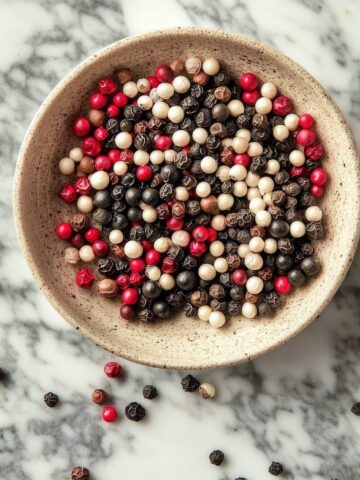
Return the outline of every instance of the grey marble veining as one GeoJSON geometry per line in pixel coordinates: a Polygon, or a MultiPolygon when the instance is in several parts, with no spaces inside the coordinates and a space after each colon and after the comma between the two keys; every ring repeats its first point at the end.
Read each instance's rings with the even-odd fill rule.
{"type": "Polygon", "coordinates": [[[109,478],[175,480],[191,479],[230,480],[242,476],[250,480],[265,480],[272,477],[266,472],[272,460],[281,461],[286,468],[285,480],[355,480],[360,477],[360,420],[350,412],[351,404],[360,397],[360,375],[358,369],[360,345],[359,258],[354,264],[345,282],[332,303],[307,330],[282,348],[250,364],[234,368],[199,374],[199,379],[213,381],[219,393],[214,400],[205,402],[195,394],[186,394],[180,389],[180,373],[156,370],[123,362],[126,372],[124,380],[109,380],[102,374],[102,365],[112,357],[84,339],[61,319],[36,287],[19,250],[12,221],[11,193],[13,173],[18,149],[28,124],[42,100],[68,71],[94,51],[124,36],[157,28],[191,25],[212,26],[251,35],[274,46],[303,65],[331,92],[344,112],[356,136],[360,141],[360,46],[357,33],[360,20],[358,0],[280,0],[276,2],[235,0],[158,0],[146,1],[88,0],[14,0],[10,2],[0,0],[0,318],[0,365],[11,373],[4,386],[0,386],[0,480],[65,480],[74,465],[89,466],[94,480],[109,478]],[[148,411],[147,419],[140,425],[124,420],[123,408],[129,401],[141,399],[141,389],[145,383],[155,383],[161,396],[155,401],[143,401],[148,411]],[[100,419],[100,410],[88,400],[94,387],[103,388],[111,392],[122,416],[116,424],[104,424],[100,419]],[[228,460],[220,469],[210,465],[207,454],[215,448],[223,449],[228,460]],[[45,408],[41,397],[50,390],[60,394],[61,404],[55,409],[45,408]]]}

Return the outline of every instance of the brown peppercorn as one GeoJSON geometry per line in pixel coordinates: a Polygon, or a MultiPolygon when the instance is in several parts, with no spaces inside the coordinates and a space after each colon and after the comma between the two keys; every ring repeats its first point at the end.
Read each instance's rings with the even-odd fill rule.
{"type": "Polygon", "coordinates": [[[225,290],[222,284],[213,284],[210,286],[209,293],[210,297],[214,299],[223,299],[225,296],[225,290]]]}
{"type": "Polygon", "coordinates": [[[90,478],[90,473],[88,469],[83,467],[74,467],[72,471],[71,478],[71,480],[89,480],[90,478]]]}
{"type": "Polygon", "coordinates": [[[233,164],[234,151],[232,147],[223,147],[220,153],[220,162],[225,165],[228,166],[232,166],[233,164]]]}
{"type": "Polygon", "coordinates": [[[104,124],[105,118],[105,112],[101,110],[94,109],[90,110],[90,111],[88,116],[90,123],[96,127],[98,127],[104,124]]]}
{"type": "Polygon", "coordinates": [[[84,156],[80,162],[79,165],[81,172],[88,174],[93,173],[95,170],[95,162],[93,158],[86,156],[84,156]]]}
{"type": "Polygon", "coordinates": [[[114,254],[117,258],[124,258],[125,256],[124,248],[123,247],[116,244],[111,244],[111,249],[114,254]]]}
{"type": "Polygon", "coordinates": [[[215,123],[210,126],[210,131],[211,135],[216,137],[223,138],[227,137],[227,128],[222,123],[218,122],[215,123]]]}
{"type": "Polygon", "coordinates": [[[121,85],[125,84],[127,82],[132,80],[132,75],[129,69],[125,68],[125,69],[120,70],[118,74],[118,79],[121,85]]]}
{"type": "Polygon", "coordinates": [[[195,57],[188,57],[185,62],[185,66],[186,72],[190,75],[194,75],[200,72],[202,63],[200,59],[195,57]]]}
{"type": "Polygon", "coordinates": [[[236,212],[234,212],[226,215],[225,220],[227,226],[230,227],[236,226],[238,222],[238,216],[236,212]]]}
{"type": "Polygon", "coordinates": [[[199,307],[207,304],[209,300],[209,297],[206,291],[204,290],[197,290],[192,293],[191,296],[190,300],[192,305],[196,307],[199,307]]]}
{"type": "Polygon", "coordinates": [[[65,249],[64,254],[64,261],[67,263],[71,264],[75,264],[79,262],[80,260],[79,250],[77,248],[73,247],[69,247],[65,249]]]}
{"type": "Polygon", "coordinates": [[[200,204],[202,210],[207,213],[214,214],[218,214],[220,210],[219,210],[217,198],[215,196],[211,195],[209,196],[201,199],[200,204]]]}
{"type": "Polygon", "coordinates": [[[220,86],[216,88],[214,92],[214,95],[216,99],[222,102],[228,103],[230,101],[231,97],[231,92],[229,88],[225,86],[220,86]]]}
{"type": "Polygon", "coordinates": [[[107,278],[105,278],[98,282],[97,286],[98,290],[98,293],[106,298],[115,298],[118,293],[119,288],[115,281],[107,278]]]}
{"type": "Polygon", "coordinates": [[[199,84],[199,85],[203,86],[207,85],[209,81],[209,77],[205,72],[201,71],[200,72],[194,75],[193,74],[192,80],[195,84],[199,84]]]}
{"type": "Polygon", "coordinates": [[[246,291],[245,298],[246,301],[254,304],[258,302],[259,296],[251,293],[246,291]]]}
{"type": "Polygon", "coordinates": [[[185,204],[182,202],[175,202],[172,206],[172,213],[173,217],[178,218],[182,218],[185,216],[186,210],[185,204]]]}
{"type": "Polygon", "coordinates": [[[265,238],[265,235],[266,231],[264,227],[258,226],[256,225],[252,227],[251,226],[250,231],[251,235],[254,236],[258,237],[265,238]]]}
{"type": "Polygon", "coordinates": [[[269,266],[258,271],[258,276],[264,281],[270,280],[273,276],[272,270],[269,266]]]}
{"type": "Polygon", "coordinates": [[[88,217],[86,215],[82,213],[77,213],[79,214],[76,214],[71,218],[70,223],[74,231],[79,232],[80,232],[86,228],[90,225],[90,221],[88,217]]]}
{"type": "Polygon", "coordinates": [[[137,122],[134,126],[134,131],[135,135],[143,134],[147,132],[148,130],[148,122],[144,121],[146,120],[141,120],[143,121],[137,122]]]}
{"type": "Polygon", "coordinates": [[[241,261],[240,256],[236,254],[232,254],[227,256],[226,259],[228,263],[230,271],[231,270],[236,269],[240,267],[241,261]]]}
{"type": "Polygon", "coordinates": [[[158,205],[156,208],[158,219],[163,220],[167,220],[171,215],[169,207],[167,203],[165,203],[158,205]]]}
{"type": "Polygon", "coordinates": [[[102,405],[106,403],[109,397],[106,391],[105,391],[101,389],[95,389],[92,394],[92,401],[97,404],[100,405],[102,405]]]}
{"type": "Polygon", "coordinates": [[[264,130],[269,128],[269,124],[266,116],[261,114],[256,113],[253,118],[252,121],[252,126],[257,129],[264,130]]]}
{"type": "Polygon", "coordinates": [[[277,206],[281,206],[285,203],[286,199],[286,194],[285,192],[280,190],[276,190],[271,193],[271,199],[274,205],[277,206]]]}
{"type": "Polygon", "coordinates": [[[183,71],[185,67],[185,66],[184,62],[180,59],[175,59],[170,63],[170,67],[173,72],[173,73],[177,74],[183,71]]]}

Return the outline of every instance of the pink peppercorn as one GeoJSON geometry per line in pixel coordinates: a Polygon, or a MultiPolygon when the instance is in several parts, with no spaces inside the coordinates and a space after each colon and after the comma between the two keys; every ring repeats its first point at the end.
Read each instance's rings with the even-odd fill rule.
{"type": "Polygon", "coordinates": [[[85,240],[83,234],[79,233],[76,233],[72,236],[70,241],[72,246],[76,248],[81,248],[84,244],[85,246],[85,240]]]}
{"type": "Polygon", "coordinates": [[[258,79],[255,74],[254,74],[250,72],[246,72],[241,75],[240,80],[239,82],[242,89],[246,91],[251,91],[256,89],[259,83],[258,79]]]}
{"type": "Polygon", "coordinates": [[[324,154],[324,147],[317,141],[312,144],[306,147],[305,152],[306,157],[312,161],[316,161],[320,159],[324,154]]]}
{"type": "Polygon", "coordinates": [[[314,119],[311,114],[306,113],[304,114],[302,114],[299,118],[299,124],[301,128],[307,129],[311,128],[314,124],[314,119]]]}
{"type": "Polygon", "coordinates": [[[167,256],[163,259],[161,270],[164,273],[174,273],[179,267],[179,266],[178,262],[167,256]]]}
{"type": "Polygon", "coordinates": [[[216,230],[212,227],[208,227],[207,232],[208,230],[208,242],[212,242],[218,239],[218,234],[216,230]]]}
{"type": "Polygon", "coordinates": [[[248,105],[255,105],[256,101],[260,98],[260,95],[258,91],[256,90],[252,90],[254,91],[244,91],[242,95],[242,102],[248,105]]]}
{"type": "Polygon", "coordinates": [[[155,76],[157,80],[161,83],[168,83],[172,82],[174,76],[172,71],[170,67],[168,65],[162,64],[156,67],[155,76]]]}
{"type": "Polygon", "coordinates": [[[250,160],[251,162],[249,155],[245,153],[241,153],[243,154],[238,154],[234,156],[233,163],[235,165],[242,165],[246,168],[248,168],[250,164],[250,160]]]}
{"type": "Polygon", "coordinates": [[[163,135],[159,135],[161,136],[158,136],[155,142],[155,144],[156,148],[163,151],[166,150],[170,148],[172,144],[172,141],[170,137],[163,135]]]}
{"type": "Polygon", "coordinates": [[[106,112],[107,116],[111,118],[115,118],[119,116],[120,114],[120,108],[117,106],[113,104],[112,104],[107,107],[106,112]]]}
{"type": "Polygon", "coordinates": [[[109,423],[113,422],[117,420],[117,411],[115,407],[113,406],[104,406],[102,410],[102,417],[104,421],[109,423]]]}
{"type": "Polygon", "coordinates": [[[305,176],[306,174],[305,168],[303,166],[297,167],[293,166],[290,171],[290,176],[291,178],[295,178],[301,176],[305,176]]]}
{"type": "Polygon", "coordinates": [[[112,162],[108,156],[106,155],[99,155],[95,160],[95,169],[99,171],[99,170],[103,170],[107,171],[111,169],[112,163],[112,162]]]}
{"type": "Polygon", "coordinates": [[[103,127],[101,126],[97,128],[96,129],[94,132],[94,137],[97,141],[101,142],[105,141],[109,136],[109,132],[103,127]]]}
{"type": "Polygon", "coordinates": [[[110,378],[115,378],[120,376],[122,372],[122,366],[117,362],[108,362],[104,367],[104,373],[110,378]]]}
{"type": "Polygon", "coordinates": [[[97,92],[98,93],[94,93],[90,96],[89,101],[90,106],[95,109],[100,109],[104,108],[107,102],[107,98],[106,96],[102,94],[97,92]]]}
{"type": "Polygon", "coordinates": [[[89,120],[85,117],[81,116],[79,116],[75,118],[75,119],[72,126],[73,131],[76,136],[80,137],[88,135],[91,129],[91,124],[89,120]]]}
{"type": "Polygon", "coordinates": [[[202,242],[192,241],[189,246],[189,250],[191,255],[195,257],[199,257],[203,255],[206,251],[207,249],[206,244],[202,242]]]}
{"type": "Polygon", "coordinates": [[[67,240],[70,238],[73,232],[73,230],[70,224],[63,222],[65,223],[61,223],[56,226],[55,231],[56,234],[60,239],[67,240]]]}
{"type": "Polygon", "coordinates": [[[101,231],[98,229],[94,227],[92,227],[85,231],[85,238],[87,242],[92,243],[100,239],[101,237],[101,231]]]}
{"type": "Polygon", "coordinates": [[[206,227],[202,226],[197,226],[199,227],[195,227],[192,232],[193,239],[199,242],[204,242],[208,240],[208,231],[206,227]]]}
{"type": "Polygon", "coordinates": [[[238,285],[245,285],[247,281],[247,275],[245,271],[241,269],[237,269],[232,273],[231,277],[235,284],[236,283],[238,285]]]}
{"type": "Polygon", "coordinates": [[[143,283],[145,276],[142,274],[138,272],[132,272],[130,275],[130,284],[135,286],[139,286],[143,283]]]}
{"type": "Polygon", "coordinates": [[[316,185],[312,185],[310,190],[312,195],[315,197],[322,197],[324,193],[324,188],[321,186],[316,185]]]}
{"type": "Polygon", "coordinates": [[[286,276],[280,276],[275,279],[274,284],[275,289],[279,294],[286,295],[290,293],[292,289],[292,285],[291,284],[286,276]]]}
{"type": "Polygon", "coordinates": [[[132,272],[140,272],[144,270],[145,270],[146,265],[144,260],[140,258],[136,259],[134,259],[129,261],[129,265],[132,272]]]}
{"type": "Polygon", "coordinates": [[[103,240],[97,240],[93,242],[92,247],[93,251],[97,257],[102,257],[106,256],[109,250],[109,245],[103,240]]]}
{"type": "Polygon", "coordinates": [[[129,305],[133,305],[137,303],[138,299],[138,293],[136,289],[129,287],[124,290],[121,295],[121,299],[122,303],[129,305]]]}
{"type": "Polygon", "coordinates": [[[95,278],[93,272],[88,268],[81,268],[76,274],[76,276],[75,281],[77,286],[88,289],[93,285],[95,278]]]}
{"type": "Polygon", "coordinates": [[[77,179],[74,183],[74,187],[77,193],[81,195],[88,195],[90,192],[92,188],[90,183],[87,177],[86,176],[82,176],[77,178],[77,179]]]}
{"type": "Polygon", "coordinates": [[[96,156],[100,154],[102,148],[100,142],[98,141],[93,137],[88,137],[83,140],[82,148],[83,152],[84,155],[89,156],[96,156]]]}
{"type": "Polygon", "coordinates": [[[145,255],[145,260],[147,265],[153,265],[151,266],[158,265],[160,262],[162,257],[160,253],[154,249],[151,249],[147,251],[145,255]]]}
{"type": "Polygon", "coordinates": [[[74,202],[77,196],[75,188],[73,185],[68,183],[68,184],[63,185],[59,192],[59,196],[62,201],[66,203],[70,203],[74,202]]]}
{"type": "Polygon", "coordinates": [[[272,109],[274,114],[281,116],[285,116],[292,111],[292,104],[289,98],[285,96],[279,96],[273,100],[272,109]]]}
{"type": "Polygon", "coordinates": [[[118,107],[122,107],[126,106],[128,102],[128,97],[122,92],[118,92],[113,98],[113,103],[118,107]]]}
{"type": "Polygon", "coordinates": [[[176,218],[172,217],[166,221],[167,228],[168,228],[173,231],[181,230],[183,228],[184,224],[184,219],[182,218],[176,218]]]}
{"type": "Polygon", "coordinates": [[[115,92],[117,88],[117,85],[114,80],[109,77],[104,77],[99,81],[97,86],[98,88],[99,93],[106,95],[109,95],[115,92]]]}
{"type": "Polygon", "coordinates": [[[147,165],[141,165],[143,166],[139,166],[136,170],[136,177],[139,181],[144,182],[148,181],[152,178],[153,174],[153,171],[151,167],[147,165]]]}
{"type": "Polygon", "coordinates": [[[149,82],[151,88],[156,88],[159,84],[160,83],[155,76],[148,76],[147,79],[149,82]]]}
{"type": "Polygon", "coordinates": [[[314,131],[306,129],[303,129],[299,130],[296,136],[296,140],[298,144],[304,147],[306,147],[314,143],[316,139],[316,137],[314,131]]]}
{"type": "Polygon", "coordinates": [[[120,152],[120,161],[122,161],[128,164],[132,164],[133,163],[133,159],[134,155],[132,151],[127,149],[120,152]]]}
{"type": "Polygon", "coordinates": [[[107,155],[111,162],[114,164],[118,161],[120,161],[120,155],[124,152],[119,153],[121,152],[117,149],[111,149],[108,153],[107,155]]]}
{"type": "Polygon", "coordinates": [[[128,274],[122,273],[120,274],[119,274],[115,281],[116,281],[116,284],[123,290],[127,289],[129,287],[130,283],[130,277],[128,274]]]}
{"type": "Polygon", "coordinates": [[[147,240],[142,240],[141,243],[145,251],[150,251],[148,250],[152,249],[152,243],[147,240]]]}
{"type": "Polygon", "coordinates": [[[323,186],[327,181],[327,174],[326,170],[320,167],[318,168],[316,168],[311,172],[310,179],[313,184],[317,186],[323,186]]]}

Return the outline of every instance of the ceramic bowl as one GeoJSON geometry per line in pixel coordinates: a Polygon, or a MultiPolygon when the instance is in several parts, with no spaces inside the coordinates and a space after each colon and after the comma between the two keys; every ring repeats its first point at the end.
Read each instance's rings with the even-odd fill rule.
{"type": "Polygon", "coordinates": [[[151,366],[175,369],[203,369],[229,366],[253,359],[282,345],[301,331],[314,320],[334,296],[351,264],[358,240],[359,226],[359,160],[353,138],[338,107],[314,78],[296,63],[280,53],[254,40],[226,32],[197,28],[180,28],[127,38],[109,46],[84,61],[57,86],[41,106],[30,126],[20,152],[15,179],[14,212],[20,243],[38,285],[61,315],[85,336],[111,352],[130,360],[151,366]],[[74,207],[68,207],[59,200],[57,193],[64,180],[58,172],[58,161],[77,145],[71,130],[71,119],[86,107],[86,99],[100,77],[112,73],[120,67],[129,67],[136,77],[152,74],[157,63],[167,63],[176,57],[185,58],[191,55],[203,58],[211,56],[217,57],[230,73],[238,79],[240,72],[253,71],[262,79],[274,82],[282,93],[291,97],[297,112],[309,112],[315,117],[319,136],[326,149],[325,166],[331,177],[322,204],[327,234],[325,239],[316,245],[316,253],[323,265],[321,273],[316,279],[287,298],[284,305],[273,318],[247,319],[241,317],[232,319],[222,329],[213,329],[207,324],[175,312],[171,319],[153,324],[123,321],[119,316],[119,300],[112,301],[101,298],[93,291],[85,291],[74,286],[75,269],[63,262],[64,243],[54,236],[54,225],[68,216],[74,207]]]}

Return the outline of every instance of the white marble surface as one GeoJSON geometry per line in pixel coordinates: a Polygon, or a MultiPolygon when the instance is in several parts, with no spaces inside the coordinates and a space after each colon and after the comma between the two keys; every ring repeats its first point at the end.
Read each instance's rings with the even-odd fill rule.
{"type": "Polygon", "coordinates": [[[353,265],[350,274],[333,302],[313,325],[286,346],[252,363],[235,368],[199,374],[200,379],[215,382],[218,392],[216,400],[204,402],[196,394],[184,394],[179,384],[181,374],[155,370],[123,362],[127,377],[120,381],[107,381],[102,373],[102,366],[111,356],[85,340],[65,323],[37,289],[20,253],[12,221],[11,197],[12,179],[19,143],[38,105],[64,74],[92,52],[119,38],[151,29],[181,25],[213,26],[254,36],[273,45],[306,67],[334,96],[343,110],[356,136],[360,141],[360,43],[358,39],[360,9],[358,0],[279,0],[271,5],[267,0],[177,0],[63,0],[0,0],[0,173],[1,216],[0,231],[0,365],[10,373],[8,382],[0,388],[0,480],[65,480],[75,464],[89,467],[94,480],[114,479],[233,480],[238,477],[254,480],[273,478],[266,472],[272,460],[280,460],[286,468],[287,480],[354,480],[360,476],[360,419],[349,412],[353,401],[360,398],[360,376],[358,366],[360,346],[359,261],[353,265]],[[112,392],[120,409],[129,401],[140,399],[144,383],[155,383],[160,393],[159,400],[142,402],[148,407],[148,419],[139,425],[120,418],[116,424],[106,425],[99,418],[99,409],[88,400],[93,387],[103,387],[112,392]],[[207,456],[213,448],[223,449],[228,461],[220,468],[210,465],[207,456]],[[61,396],[61,405],[51,410],[44,406],[42,396],[51,389],[61,396]]]}

